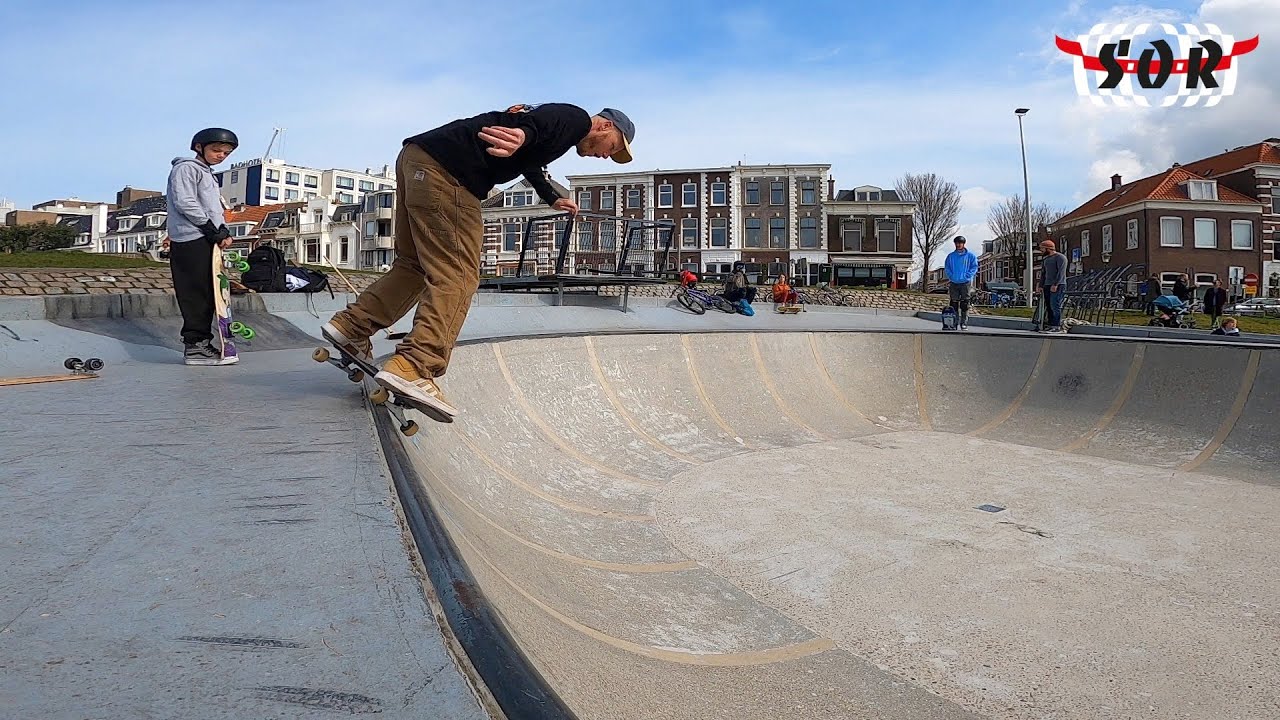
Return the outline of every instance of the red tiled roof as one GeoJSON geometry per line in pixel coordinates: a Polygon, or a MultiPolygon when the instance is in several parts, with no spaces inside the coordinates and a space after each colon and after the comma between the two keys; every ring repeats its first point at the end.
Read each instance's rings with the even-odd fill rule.
{"type": "Polygon", "coordinates": [[[1272,139],[1232,150],[1184,165],[1190,171],[1204,177],[1213,177],[1231,173],[1239,170],[1246,166],[1258,163],[1280,165],[1280,144],[1272,139]]]}
{"type": "MultiPolygon", "coordinates": [[[[1074,210],[1056,221],[1053,225],[1069,222],[1147,201],[1191,201],[1185,188],[1179,184],[1191,179],[1204,179],[1184,167],[1175,167],[1160,173],[1122,185],[1116,190],[1107,190],[1097,195],[1074,210]]],[[[1218,185],[1218,202],[1224,204],[1259,204],[1259,202],[1225,186],[1218,185]]]]}
{"type": "Polygon", "coordinates": [[[253,223],[259,227],[267,215],[273,212],[292,210],[304,207],[305,202],[294,202],[281,204],[254,206],[242,206],[237,210],[228,210],[225,214],[225,222],[229,225],[235,223],[253,223]]]}

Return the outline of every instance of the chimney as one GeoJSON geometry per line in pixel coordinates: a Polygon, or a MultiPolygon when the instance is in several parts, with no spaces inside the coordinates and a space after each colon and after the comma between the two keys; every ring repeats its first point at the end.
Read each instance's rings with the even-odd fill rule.
{"type": "Polygon", "coordinates": [[[1119,189],[1121,185],[1121,175],[1117,174],[1113,174],[1111,178],[1112,183],[1111,188],[1113,192],[1119,189]]]}
{"type": "Polygon", "coordinates": [[[836,182],[834,178],[828,178],[828,201],[834,201],[835,197],[835,186],[836,182]]]}

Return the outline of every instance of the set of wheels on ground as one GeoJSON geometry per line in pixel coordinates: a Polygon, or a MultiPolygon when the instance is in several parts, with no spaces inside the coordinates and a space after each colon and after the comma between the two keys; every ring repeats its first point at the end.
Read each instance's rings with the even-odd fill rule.
{"type": "Polygon", "coordinates": [[[89,358],[85,360],[74,357],[64,359],[64,368],[73,372],[99,372],[104,366],[104,362],[98,358],[89,358]]]}

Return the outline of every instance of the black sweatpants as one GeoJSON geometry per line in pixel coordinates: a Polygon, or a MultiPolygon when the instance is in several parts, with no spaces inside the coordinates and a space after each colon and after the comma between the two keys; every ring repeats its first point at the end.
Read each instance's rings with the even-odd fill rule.
{"type": "Polygon", "coordinates": [[[182,341],[189,345],[213,340],[212,327],[214,312],[212,266],[214,244],[203,238],[185,242],[170,242],[170,264],[175,293],[183,318],[182,341]]]}

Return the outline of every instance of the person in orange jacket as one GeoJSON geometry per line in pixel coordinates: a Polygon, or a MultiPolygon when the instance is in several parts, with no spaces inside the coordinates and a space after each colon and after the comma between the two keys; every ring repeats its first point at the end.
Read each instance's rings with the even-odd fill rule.
{"type": "Polygon", "coordinates": [[[798,303],[798,293],[789,285],[788,277],[785,273],[780,275],[778,279],[772,287],[773,301],[781,304],[790,305],[798,303]]]}

